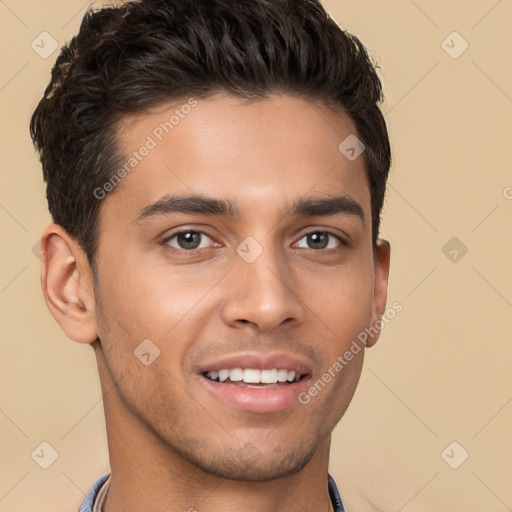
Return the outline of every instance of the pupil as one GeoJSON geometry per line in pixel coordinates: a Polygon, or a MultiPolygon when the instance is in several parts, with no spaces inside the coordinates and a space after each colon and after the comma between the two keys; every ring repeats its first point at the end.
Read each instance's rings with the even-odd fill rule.
{"type": "Polygon", "coordinates": [[[327,247],[328,243],[328,235],[325,233],[313,233],[309,235],[308,236],[308,243],[310,247],[318,249],[319,248],[321,249],[327,247]]]}
{"type": "Polygon", "coordinates": [[[179,245],[183,248],[188,250],[197,248],[200,244],[200,233],[188,232],[186,233],[179,233],[178,238],[179,245]]]}

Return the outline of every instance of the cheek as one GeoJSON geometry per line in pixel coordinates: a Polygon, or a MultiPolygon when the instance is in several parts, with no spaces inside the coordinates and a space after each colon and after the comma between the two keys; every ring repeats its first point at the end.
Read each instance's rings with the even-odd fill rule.
{"type": "Polygon", "coordinates": [[[109,368],[116,381],[129,370],[131,383],[125,383],[125,393],[136,401],[136,397],[144,395],[145,391],[184,386],[184,360],[214,314],[215,305],[212,301],[215,285],[220,281],[217,276],[198,272],[194,274],[186,269],[172,270],[163,267],[119,264],[115,269],[111,267],[99,279],[99,286],[96,300],[98,305],[96,315],[98,332],[109,368]],[[145,366],[139,357],[148,352],[151,360],[156,357],[149,367],[145,366]],[[177,381],[170,380],[170,373],[177,381]]]}
{"type": "Polygon", "coordinates": [[[318,313],[318,317],[327,325],[334,340],[334,350],[342,350],[344,345],[350,344],[357,335],[370,325],[373,296],[373,276],[365,267],[356,268],[347,266],[328,279],[323,287],[318,288],[318,292],[306,299],[312,310],[318,313]]]}
{"type": "Polygon", "coordinates": [[[194,317],[197,325],[196,310],[205,308],[203,298],[211,291],[222,276],[219,272],[205,272],[200,268],[184,265],[178,268],[173,268],[164,262],[142,264],[146,260],[142,256],[117,261],[115,266],[102,264],[103,273],[99,275],[100,292],[107,315],[105,321],[115,324],[112,328],[122,328],[134,338],[168,338],[169,334],[189,324],[188,317],[194,317]]]}

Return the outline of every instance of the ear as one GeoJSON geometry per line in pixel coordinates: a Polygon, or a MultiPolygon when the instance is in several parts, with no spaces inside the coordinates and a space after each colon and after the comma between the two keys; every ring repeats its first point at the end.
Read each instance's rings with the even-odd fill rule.
{"type": "Polygon", "coordinates": [[[367,347],[373,346],[378,340],[380,335],[381,319],[385,311],[387,296],[387,291],[390,261],[390,245],[388,241],[379,239],[374,248],[374,290],[371,323],[369,329],[370,333],[367,339],[367,347]]]}
{"type": "Polygon", "coordinates": [[[95,317],[95,305],[93,279],[93,274],[85,254],[78,244],[60,225],[50,224],[44,231],[41,238],[41,285],[46,303],[51,313],[66,335],[73,340],[82,343],[92,343],[98,338],[95,317]]]}

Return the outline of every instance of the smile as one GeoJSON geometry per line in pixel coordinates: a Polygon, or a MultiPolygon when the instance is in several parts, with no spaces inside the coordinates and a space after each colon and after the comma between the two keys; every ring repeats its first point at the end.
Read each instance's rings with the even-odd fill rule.
{"type": "Polygon", "coordinates": [[[298,402],[298,395],[308,387],[312,374],[312,366],[310,361],[295,354],[275,353],[266,354],[251,352],[228,355],[216,360],[206,361],[197,369],[202,385],[206,387],[211,397],[228,407],[242,412],[265,413],[275,413],[295,406],[298,402]]]}
{"type": "Polygon", "coordinates": [[[263,370],[252,368],[234,368],[230,369],[222,369],[218,371],[210,371],[205,373],[206,378],[219,383],[233,384],[244,387],[255,388],[275,388],[288,385],[288,383],[297,382],[302,378],[302,375],[292,370],[272,368],[263,370]]]}

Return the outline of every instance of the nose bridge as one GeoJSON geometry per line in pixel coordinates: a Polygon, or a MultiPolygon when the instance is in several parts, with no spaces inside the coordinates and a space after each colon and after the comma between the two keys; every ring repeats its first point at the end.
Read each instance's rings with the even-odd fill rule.
{"type": "Polygon", "coordinates": [[[224,306],[224,320],[231,325],[250,322],[263,331],[271,330],[287,320],[298,320],[301,314],[300,302],[294,292],[293,274],[287,264],[286,260],[268,236],[263,245],[251,237],[247,237],[237,248],[234,257],[234,267],[230,275],[230,281],[224,306]]]}

